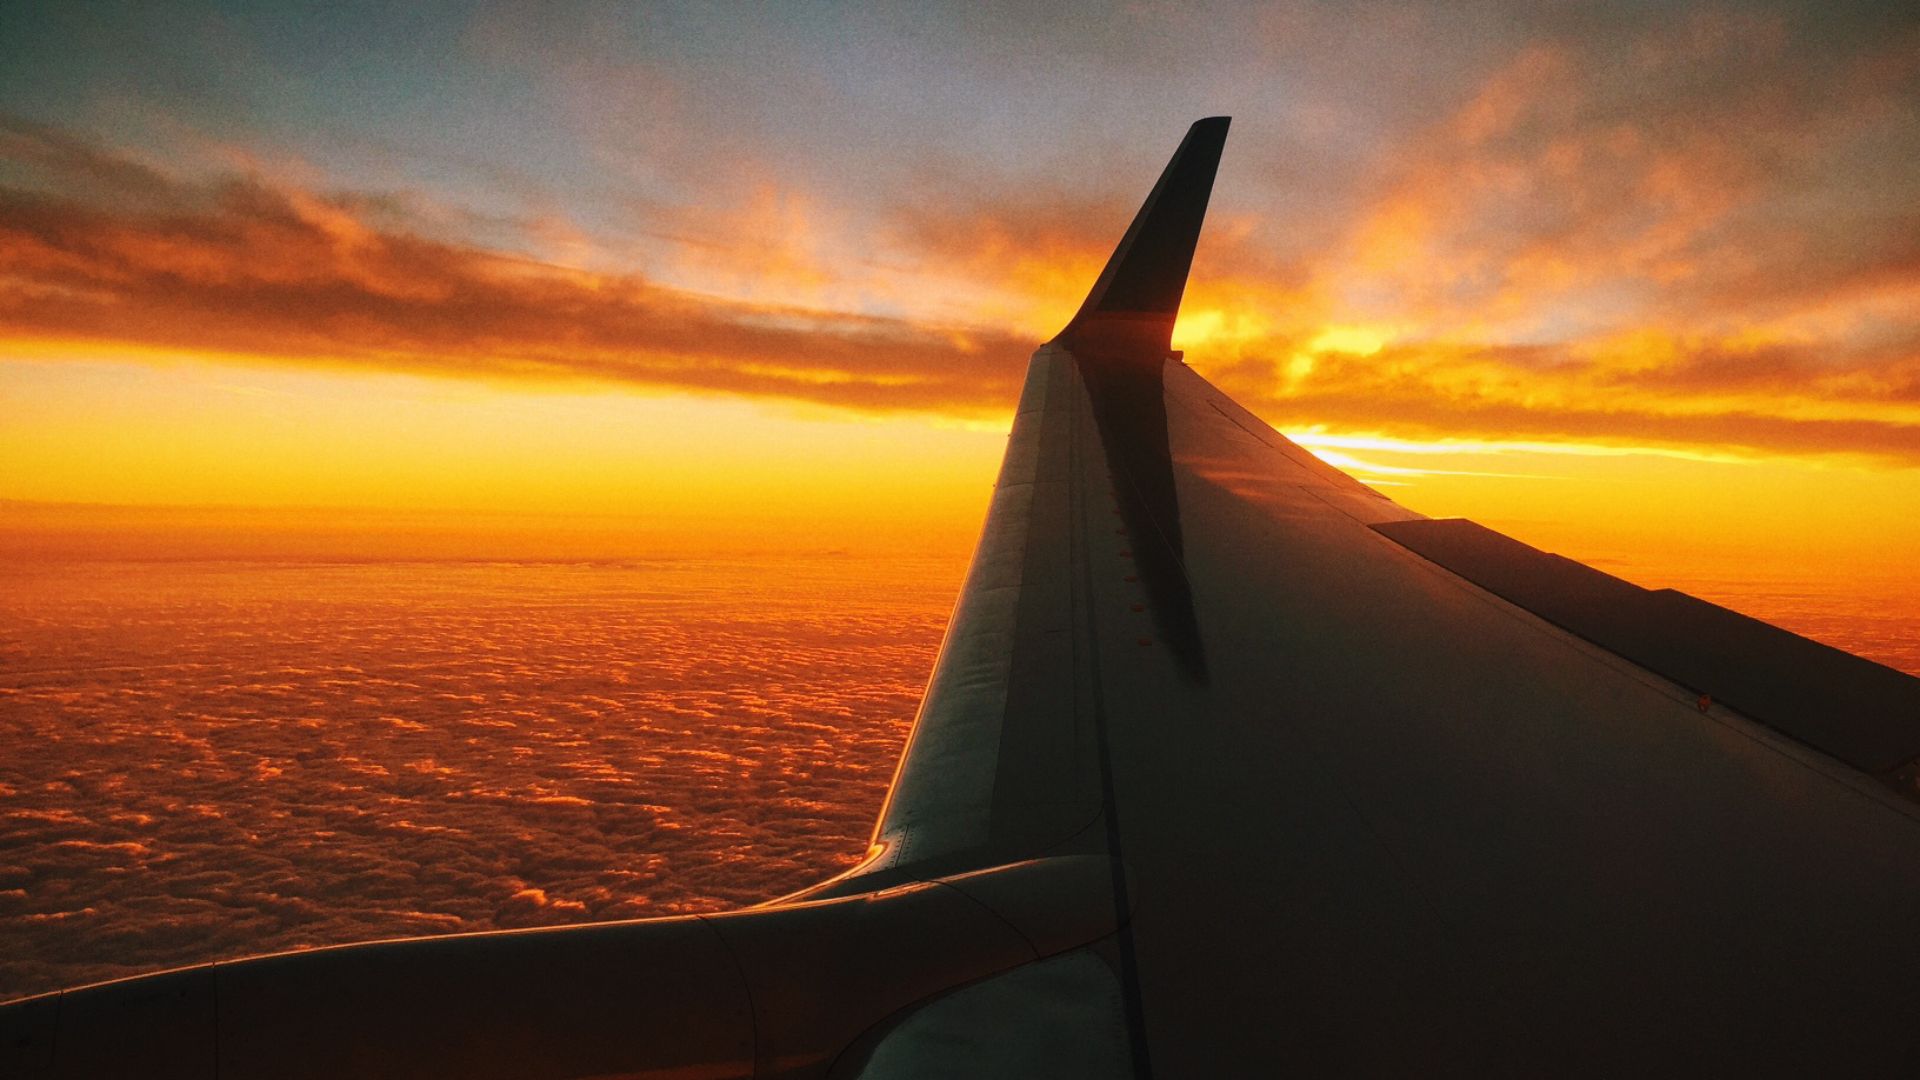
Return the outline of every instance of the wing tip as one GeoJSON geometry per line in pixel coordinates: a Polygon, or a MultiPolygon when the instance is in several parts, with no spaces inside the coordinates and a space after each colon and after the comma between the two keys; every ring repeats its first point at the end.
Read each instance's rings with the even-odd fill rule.
{"type": "Polygon", "coordinates": [[[1170,346],[1172,324],[1178,314],[1231,118],[1218,114],[1194,120],[1074,318],[1055,340],[1068,342],[1111,339],[1107,330],[1123,328],[1122,340],[1164,353],[1170,346]]]}

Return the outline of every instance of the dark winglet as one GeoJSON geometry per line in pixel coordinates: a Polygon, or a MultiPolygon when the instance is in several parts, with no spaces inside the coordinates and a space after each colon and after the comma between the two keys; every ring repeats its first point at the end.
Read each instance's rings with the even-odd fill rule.
{"type": "Polygon", "coordinates": [[[1055,339],[1071,348],[1164,354],[1168,349],[1231,118],[1209,117],[1193,124],[1127,231],[1076,316],[1055,339]]]}

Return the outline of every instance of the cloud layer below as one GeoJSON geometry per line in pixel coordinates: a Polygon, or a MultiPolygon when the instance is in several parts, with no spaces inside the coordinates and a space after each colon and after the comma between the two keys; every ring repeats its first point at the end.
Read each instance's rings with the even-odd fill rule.
{"type": "Polygon", "coordinates": [[[125,562],[37,565],[8,572],[0,613],[0,815],[0,999],[174,965],[325,943],[725,909],[764,900],[830,876],[862,854],[940,637],[960,566],[956,562],[815,560],[608,564],[125,562]]]}

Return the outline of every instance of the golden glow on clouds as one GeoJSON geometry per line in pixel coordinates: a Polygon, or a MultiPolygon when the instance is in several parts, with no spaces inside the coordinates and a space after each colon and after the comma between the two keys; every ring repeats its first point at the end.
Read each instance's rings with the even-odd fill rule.
{"type": "Polygon", "coordinates": [[[1719,458],[1626,448],[1460,442],[1424,444],[1389,439],[1296,433],[1291,436],[1321,458],[1386,491],[1398,502],[1428,515],[1471,518],[1527,541],[1583,560],[1655,568],[1728,571],[1737,565],[1757,574],[1791,572],[1834,578],[1863,573],[1901,582],[1902,594],[1920,600],[1920,571],[1912,566],[1910,522],[1914,504],[1914,478],[1910,472],[1812,460],[1719,458]]]}
{"type": "Polygon", "coordinates": [[[1456,438],[1432,440],[1414,440],[1369,433],[1335,433],[1316,427],[1303,430],[1288,429],[1288,438],[1317,453],[1324,448],[1375,450],[1424,456],[1465,454],[1484,455],[1518,454],[1567,455],[1614,458],[1635,456],[1668,457],[1697,461],[1746,462],[1758,459],[1733,454],[1700,452],[1676,448],[1653,446],[1643,447],[1565,442],[1546,442],[1519,440],[1487,440],[1456,438]]]}
{"type": "Polygon", "coordinates": [[[1379,327],[1357,326],[1329,326],[1318,333],[1307,345],[1308,353],[1336,352],[1347,353],[1359,356],[1372,356],[1380,351],[1393,335],[1391,330],[1379,327]]]}

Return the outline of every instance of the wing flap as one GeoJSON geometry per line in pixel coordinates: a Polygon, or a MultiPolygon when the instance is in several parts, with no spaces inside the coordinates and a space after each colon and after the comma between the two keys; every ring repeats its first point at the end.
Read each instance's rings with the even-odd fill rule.
{"type": "Polygon", "coordinates": [[[1706,697],[1702,705],[1716,701],[1866,772],[1889,778],[1920,755],[1920,679],[1673,590],[1649,590],[1563,557],[1546,553],[1461,518],[1377,523],[1375,530],[1444,568],[1569,631],[1706,697]]]}

